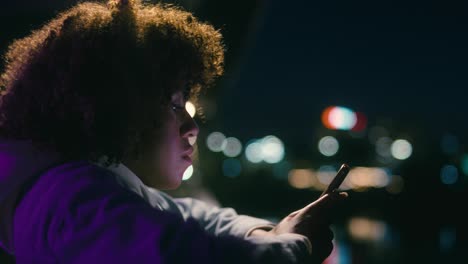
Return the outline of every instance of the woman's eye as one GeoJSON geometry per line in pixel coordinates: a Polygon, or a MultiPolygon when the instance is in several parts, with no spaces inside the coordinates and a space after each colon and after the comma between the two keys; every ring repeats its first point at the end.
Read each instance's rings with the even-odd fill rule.
{"type": "Polygon", "coordinates": [[[172,109],[175,111],[183,110],[185,108],[184,106],[173,103],[172,104],[172,109]]]}

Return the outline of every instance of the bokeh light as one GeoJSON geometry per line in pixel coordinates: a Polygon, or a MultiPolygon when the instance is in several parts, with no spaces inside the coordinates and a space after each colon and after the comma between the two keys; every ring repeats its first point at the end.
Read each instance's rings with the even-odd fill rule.
{"type": "Polygon", "coordinates": [[[355,132],[360,132],[365,130],[367,126],[367,118],[365,114],[361,112],[356,112],[355,114],[356,118],[356,122],[354,126],[353,126],[351,130],[355,132]]]}
{"type": "Polygon", "coordinates": [[[442,183],[446,184],[447,185],[455,184],[457,182],[458,178],[458,170],[455,166],[451,165],[446,165],[442,167],[440,175],[442,183]]]}
{"type": "Polygon", "coordinates": [[[393,142],[391,146],[391,153],[393,157],[399,160],[403,160],[407,159],[411,156],[412,152],[412,146],[410,142],[406,140],[402,139],[398,139],[393,142]]]}
{"type": "Polygon", "coordinates": [[[322,165],[317,171],[317,178],[320,183],[325,186],[329,185],[336,174],[337,173],[337,169],[333,166],[327,165],[322,165]]]}
{"type": "Polygon", "coordinates": [[[368,137],[371,144],[376,144],[379,139],[382,138],[388,138],[389,134],[388,130],[385,128],[381,126],[375,126],[369,129],[368,137]]]}
{"type": "Polygon", "coordinates": [[[185,181],[191,178],[193,174],[194,170],[193,165],[191,165],[184,171],[183,175],[182,180],[185,181]]]}
{"type": "Polygon", "coordinates": [[[343,107],[334,107],[330,112],[328,117],[330,122],[336,129],[345,130],[349,130],[355,126],[356,122],[356,116],[354,112],[351,109],[343,107]]]}
{"type": "Polygon", "coordinates": [[[391,146],[393,142],[391,138],[387,137],[380,137],[375,143],[375,150],[378,155],[382,157],[391,157],[391,146]]]}
{"type": "Polygon", "coordinates": [[[318,147],[319,151],[322,155],[327,156],[329,157],[334,155],[338,152],[339,148],[339,143],[337,139],[331,136],[325,136],[319,140],[318,147]]]}
{"type": "Polygon", "coordinates": [[[261,141],[262,155],[262,159],[266,162],[271,164],[280,162],[283,159],[285,151],[284,150],[284,146],[281,140],[274,136],[267,136],[261,141]]]}
{"type": "Polygon", "coordinates": [[[326,128],[331,129],[335,129],[334,125],[332,124],[331,123],[329,119],[329,115],[331,111],[334,107],[335,106],[329,106],[323,111],[321,117],[322,123],[326,128]]]}
{"type": "Polygon", "coordinates": [[[242,168],[241,164],[239,160],[232,158],[230,158],[223,161],[223,163],[222,168],[223,166],[223,174],[228,177],[236,177],[240,175],[242,168]]]}
{"type": "Polygon", "coordinates": [[[263,159],[262,149],[262,145],[257,141],[255,141],[251,143],[247,145],[247,146],[245,149],[245,153],[247,160],[253,163],[260,163],[263,159]]]}
{"type": "Polygon", "coordinates": [[[313,171],[312,171],[308,169],[294,169],[289,172],[288,179],[290,185],[295,188],[302,189],[309,188],[313,186],[316,180],[313,171]]]}
{"type": "Polygon", "coordinates": [[[185,108],[187,112],[188,112],[191,117],[194,117],[196,113],[196,108],[194,104],[192,102],[188,101],[187,101],[185,105],[185,108]]]}
{"type": "Polygon", "coordinates": [[[349,130],[353,128],[356,124],[357,120],[356,115],[351,109],[345,107],[335,106],[330,106],[325,109],[322,113],[322,117],[321,117],[323,125],[327,128],[331,129],[344,130],[349,130]]]}
{"type": "Polygon", "coordinates": [[[259,163],[263,161],[270,164],[274,164],[282,161],[285,155],[285,150],[283,142],[278,138],[274,136],[270,135],[258,140],[250,140],[245,149],[245,153],[247,160],[253,163],[259,163]]]}
{"type": "Polygon", "coordinates": [[[455,246],[456,242],[456,229],[453,227],[444,227],[440,230],[439,237],[439,244],[441,251],[445,252],[450,250],[455,246]]]}
{"type": "Polygon", "coordinates": [[[385,170],[381,168],[363,167],[354,167],[349,173],[348,178],[351,186],[355,189],[359,189],[371,187],[378,188],[382,188],[387,186],[390,182],[390,178],[388,174],[385,170]]]}
{"type": "Polygon", "coordinates": [[[193,144],[194,146],[197,140],[197,136],[192,136],[188,138],[189,144],[193,146],[193,144]]]}
{"type": "Polygon", "coordinates": [[[225,139],[226,139],[225,135],[220,132],[211,132],[213,133],[209,134],[206,140],[206,144],[208,148],[209,149],[214,152],[219,152],[223,151],[226,145],[226,143],[225,139]]]}
{"type": "Polygon", "coordinates": [[[464,174],[468,176],[468,154],[464,154],[461,158],[461,167],[464,174]]]}
{"type": "Polygon", "coordinates": [[[363,241],[382,241],[384,238],[388,228],[386,223],[382,221],[369,219],[364,217],[355,217],[350,220],[348,226],[348,230],[351,236],[354,240],[363,241]]]}
{"type": "Polygon", "coordinates": [[[242,145],[240,141],[236,138],[234,137],[230,137],[225,139],[225,146],[223,150],[224,155],[228,157],[235,157],[239,155],[242,151],[242,145]]]}

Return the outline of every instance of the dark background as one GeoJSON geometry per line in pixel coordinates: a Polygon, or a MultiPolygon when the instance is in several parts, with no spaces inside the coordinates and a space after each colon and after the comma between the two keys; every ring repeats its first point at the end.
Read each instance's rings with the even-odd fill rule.
{"type": "MultiPolygon", "coordinates": [[[[191,195],[209,199],[223,206],[230,206],[243,213],[275,220],[317,198],[320,192],[312,189],[300,190],[292,188],[285,179],[272,178],[272,167],[265,165],[249,168],[244,158],[238,157],[246,167],[238,177],[224,177],[222,167],[224,155],[210,152],[204,144],[206,136],[215,130],[236,137],[244,144],[252,138],[274,135],[283,140],[286,150],[285,160],[293,167],[316,169],[322,165],[338,165],[346,161],[352,166],[382,167],[376,158],[374,147],[367,139],[369,128],[379,125],[388,128],[390,138],[406,138],[413,144],[413,155],[407,160],[385,164],[395,174],[405,179],[402,193],[393,194],[381,189],[371,189],[361,192],[349,191],[350,197],[347,205],[337,212],[335,227],[339,252],[329,263],[460,263],[466,261],[468,254],[462,250],[467,246],[465,207],[468,176],[462,170],[462,158],[467,152],[468,130],[467,113],[468,7],[465,1],[404,1],[400,0],[372,1],[241,0],[235,1],[203,0],[175,1],[221,30],[227,47],[225,76],[205,94],[207,117],[198,120],[202,131],[199,137],[199,163],[193,178],[172,194],[176,196],[191,195]],[[368,129],[357,136],[344,131],[327,130],[321,123],[320,116],[324,108],[331,105],[341,105],[365,113],[368,119],[368,129]],[[385,223],[387,232],[383,239],[363,241],[354,239],[348,232],[348,221],[357,216],[385,223]],[[317,141],[324,135],[333,135],[340,140],[340,151],[335,157],[324,157],[317,150],[317,141]],[[448,164],[457,166],[459,179],[451,186],[441,183],[441,168],[448,164]],[[457,142],[456,147],[451,153],[444,152],[441,143],[448,135],[457,142]],[[208,116],[208,105],[215,105],[216,112],[208,116]]],[[[2,54],[13,39],[22,37],[77,1],[62,1],[0,0],[0,50],[2,54]]]]}

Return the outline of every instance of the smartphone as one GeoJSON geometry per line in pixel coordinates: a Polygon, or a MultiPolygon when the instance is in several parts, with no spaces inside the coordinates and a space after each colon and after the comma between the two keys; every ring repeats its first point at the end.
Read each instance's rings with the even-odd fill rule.
{"type": "Polygon", "coordinates": [[[349,172],[350,169],[348,165],[345,163],[346,164],[342,164],[336,175],[328,186],[323,192],[320,196],[322,196],[328,193],[330,193],[339,188],[342,183],[346,177],[349,172]]]}

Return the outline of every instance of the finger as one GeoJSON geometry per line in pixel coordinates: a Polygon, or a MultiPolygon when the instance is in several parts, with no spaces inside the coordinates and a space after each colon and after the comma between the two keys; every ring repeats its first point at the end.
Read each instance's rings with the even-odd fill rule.
{"type": "Polygon", "coordinates": [[[288,217],[294,217],[302,211],[304,209],[300,209],[300,210],[295,211],[289,214],[288,217]]]}
{"type": "Polygon", "coordinates": [[[349,196],[346,192],[332,192],[324,195],[312,203],[308,205],[304,208],[304,213],[309,213],[312,211],[327,211],[335,207],[342,202],[349,196]]]}
{"type": "Polygon", "coordinates": [[[301,211],[301,215],[313,215],[318,213],[319,212],[327,212],[325,213],[331,212],[347,199],[348,195],[346,192],[332,192],[326,194],[322,196],[312,203],[308,205],[301,211]]]}

